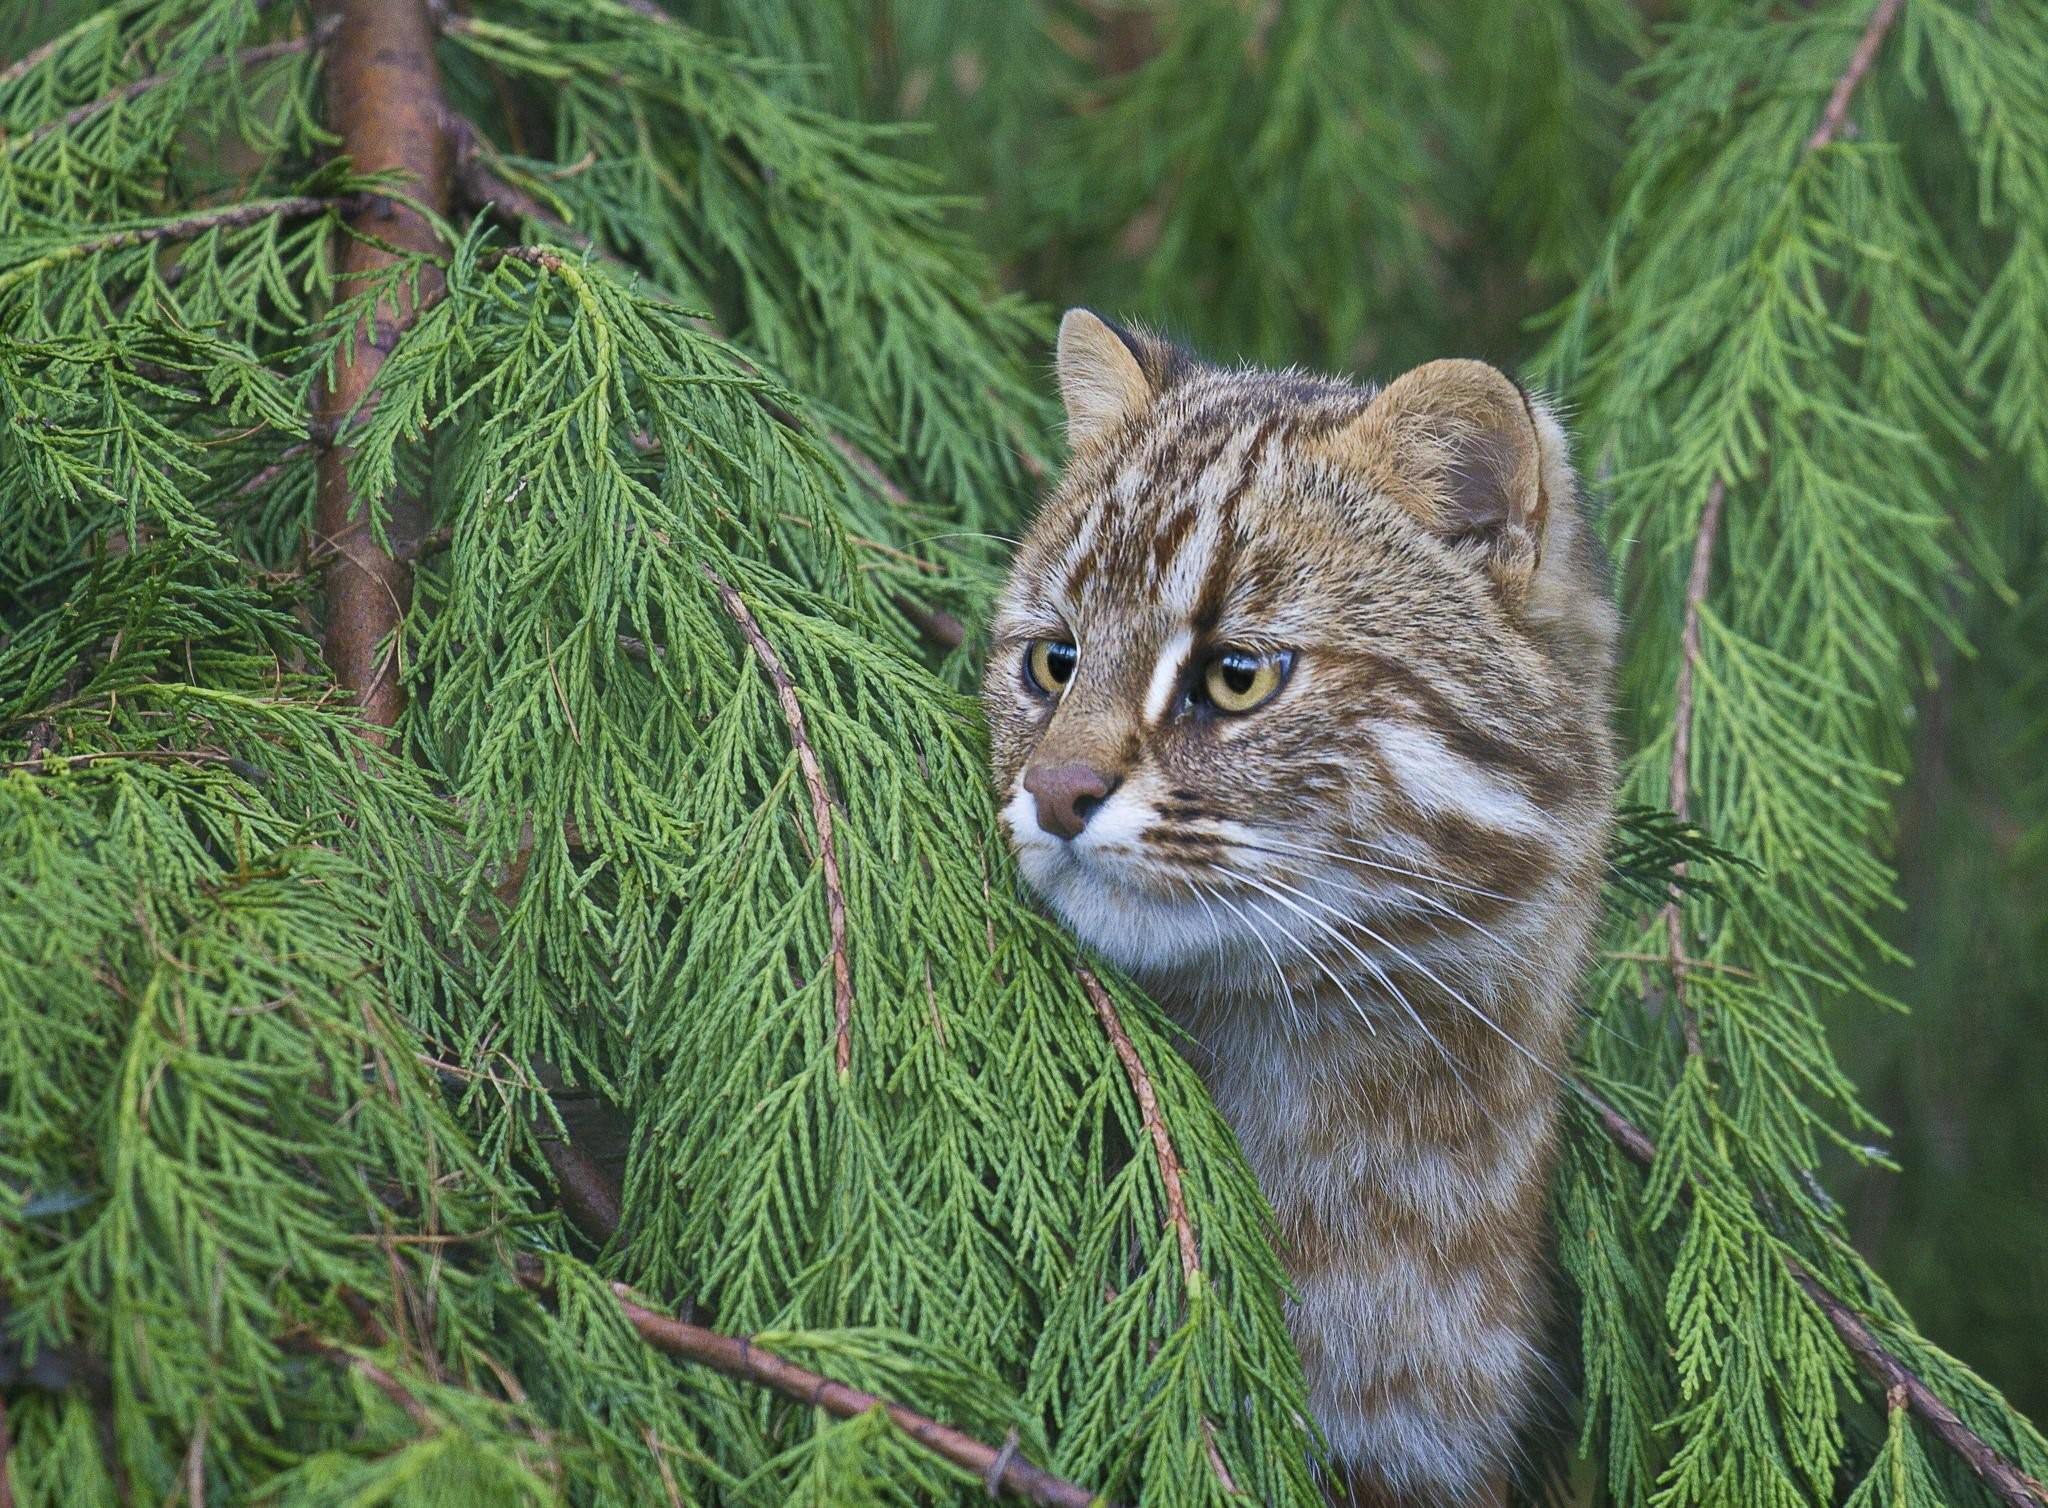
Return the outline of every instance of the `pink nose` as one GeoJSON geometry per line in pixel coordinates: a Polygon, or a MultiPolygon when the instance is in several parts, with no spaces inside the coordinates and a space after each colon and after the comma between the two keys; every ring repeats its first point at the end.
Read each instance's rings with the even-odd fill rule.
{"type": "Polygon", "coordinates": [[[1068,841],[1078,836],[1118,783],[1085,762],[1032,765],[1026,770],[1021,784],[1035,799],[1037,819],[1041,829],[1068,841]]]}

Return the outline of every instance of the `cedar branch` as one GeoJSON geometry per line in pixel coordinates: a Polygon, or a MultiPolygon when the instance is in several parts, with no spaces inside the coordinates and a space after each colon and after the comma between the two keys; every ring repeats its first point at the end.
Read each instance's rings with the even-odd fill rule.
{"type": "MultiPolygon", "coordinates": [[[[72,109],[57,119],[39,124],[21,136],[0,144],[0,153],[11,154],[22,151],[57,131],[69,129],[119,104],[132,101],[170,82],[175,75],[159,73],[148,75],[72,109]]],[[[322,23],[312,33],[256,46],[223,56],[206,59],[195,70],[200,74],[244,69],[321,47],[333,31],[331,21],[322,23]]]]}
{"type": "Polygon", "coordinates": [[[836,1068],[843,1077],[849,1070],[853,994],[847,938],[845,900],[835,841],[832,803],[798,698],[796,685],[739,593],[706,565],[701,568],[768,678],[777,696],[809,793],[825,883],[834,992],[836,1068]]]}
{"type": "Polygon", "coordinates": [[[432,1414],[409,1390],[386,1370],[359,1353],[309,1334],[302,1333],[285,1338],[287,1348],[323,1357],[357,1373],[400,1408],[423,1434],[433,1434],[438,1427],[432,1414]]]}
{"type": "MultiPolygon", "coordinates": [[[[1695,540],[1686,592],[1680,659],[1676,682],[1676,706],[1667,804],[1682,819],[1689,819],[1689,783],[1695,673],[1701,650],[1701,613],[1709,583],[1711,558],[1721,523],[1726,496],[1726,481],[1716,476],[1709,488],[1695,540]]],[[[1903,0],[1877,0],[1849,62],[1835,82],[1819,122],[1802,147],[1802,158],[1831,145],[1844,130],[1854,95],[1868,75],[1887,36],[1903,8],[1903,0]]],[[[1664,913],[1673,986],[1689,1055],[1702,1052],[1697,1021],[1685,1002],[1687,961],[1680,897],[1675,887],[1664,913]]]]}
{"type": "Polygon", "coordinates": [[[1199,1276],[1200,1266],[1194,1229],[1186,1207],[1180,1161],[1158,1107],[1151,1080],[1117,1012],[1110,995],[1087,964],[1076,963],[1075,970],[1121,1062],[1139,1106],[1142,1125],[1151,1138],[1167,1201],[1167,1218],[1177,1237],[1184,1276],[1191,1286],[1199,1276]]]}
{"type": "MultiPolygon", "coordinates": [[[[436,33],[426,0],[334,0],[320,24],[334,27],[326,72],[329,121],[358,174],[400,172],[416,200],[439,215],[449,204],[450,154],[434,51],[436,33]]],[[[404,706],[394,643],[409,599],[410,570],[377,540],[368,509],[354,497],[348,478],[349,446],[331,443],[320,454],[316,544],[337,554],[325,574],[326,620],[323,650],[340,684],[355,695],[362,716],[378,728],[391,728],[404,706]]],[[[373,394],[383,362],[424,304],[439,295],[442,277],[436,267],[422,266],[415,292],[397,290],[377,308],[372,330],[358,336],[316,398],[317,415],[338,429],[373,394]]],[[[351,221],[358,233],[341,246],[339,274],[344,281],[361,281],[403,261],[407,253],[440,252],[441,238],[421,210],[384,196],[371,196],[351,221]]],[[[401,498],[392,504],[386,535],[401,553],[419,530],[419,508],[401,498]]]]}
{"type": "MultiPolygon", "coordinates": [[[[568,223],[533,196],[500,176],[486,161],[486,148],[469,122],[449,112],[444,122],[457,155],[457,184],[466,202],[512,222],[528,221],[545,228],[552,235],[610,265],[636,271],[629,262],[586,233],[568,223]]],[[[911,498],[876,461],[838,431],[814,426],[765,395],[756,395],[756,400],[777,422],[798,433],[816,433],[874,493],[896,506],[910,506],[911,498]]],[[[729,336],[712,321],[699,318],[690,322],[699,331],[731,347],[729,336]]],[[[732,357],[747,371],[758,375],[759,368],[735,348],[732,357]]],[[[445,28],[458,31],[465,18],[450,15],[445,28]]]]}
{"type": "Polygon", "coordinates": [[[47,268],[104,252],[153,242],[188,239],[214,229],[235,228],[273,218],[295,218],[337,210],[348,211],[361,202],[360,196],[290,196],[279,198],[253,200],[201,211],[153,224],[126,228],[82,241],[60,246],[0,273],[0,291],[47,268]]]}
{"type": "MultiPolygon", "coordinates": [[[[879,1409],[912,1440],[942,1458],[1025,1500],[1054,1508],[1111,1508],[1100,1497],[1021,1458],[1013,1449],[995,1447],[908,1408],[807,1369],[752,1344],[750,1338],[732,1336],[662,1315],[634,1301],[626,1284],[611,1285],[627,1320],[644,1340],[665,1351],[849,1420],[879,1409]]],[[[527,1278],[532,1286],[543,1286],[537,1278],[527,1278]]]]}
{"type": "MultiPolygon", "coordinates": [[[[1908,1406],[2008,1508],[2041,1508],[2048,1503],[2048,1489],[2017,1468],[1967,1423],[1881,1340],[1864,1317],[1830,1289],[1791,1253],[1780,1253],[1787,1272],[1819,1310],[1860,1365],[1891,1397],[1903,1393],[1908,1406]]],[[[1599,1119],[1602,1127],[1630,1160],[1647,1170],[1655,1162],[1657,1144],[1619,1109],[1583,1081],[1574,1081],[1574,1088],[1599,1119]]]]}
{"type": "MultiPolygon", "coordinates": [[[[1711,557],[1725,507],[1726,485],[1718,476],[1709,487],[1695,540],[1686,590],[1679,666],[1675,684],[1676,702],[1667,804],[1681,820],[1689,820],[1689,778],[1696,668],[1701,654],[1701,617],[1710,579],[1711,557]]],[[[1697,1021],[1686,1000],[1687,954],[1681,910],[1681,895],[1675,882],[1664,912],[1674,993],[1689,1055],[1700,1056],[1702,1048],[1697,1021]]],[[[1676,866],[1675,875],[1683,875],[1684,864],[1676,866]]]]}
{"type": "Polygon", "coordinates": [[[1830,145],[1839,135],[1846,123],[1848,110],[1856,90],[1870,70],[1886,36],[1903,8],[1903,0],[1880,0],[1873,10],[1859,43],[1843,73],[1838,77],[1819,124],[1803,146],[1808,154],[1830,145]]]}

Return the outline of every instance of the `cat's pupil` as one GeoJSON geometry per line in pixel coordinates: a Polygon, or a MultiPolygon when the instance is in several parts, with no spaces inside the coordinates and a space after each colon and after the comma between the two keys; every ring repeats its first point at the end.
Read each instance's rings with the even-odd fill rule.
{"type": "Polygon", "coordinates": [[[1044,654],[1047,671],[1056,683],[1063,685],[1071,678],[1077,657],[1076,647],[1070,644],[1056,643],[1049,646],[1044,654]]]}
{"type": "Polygon", "coordinates": [[[1223,657],[1219,666],[1223,682],[1232,692],[1241,695],[1249,692],[1255,681],[1260,662],[1254,657],[1242,654],[1231,654],[1223,657]]]}

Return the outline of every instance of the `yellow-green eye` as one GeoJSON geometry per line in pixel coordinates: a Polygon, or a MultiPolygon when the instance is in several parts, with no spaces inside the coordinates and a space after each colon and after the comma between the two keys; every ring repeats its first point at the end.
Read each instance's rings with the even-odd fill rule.
{"type": "Polygon", "coordinates": [[[1220,712],[1238,714],[1249,712],[1269,701],[1281,688],[1291,667],[1292,657],[1290,652],[1257,653],[1245,650],[1226,649],[1213,657],[1204,668],[1198,694],[1220,712]]]}
{"type": "Polygon", "coordinates": [[[1071,642],[1048,640],[1035,640],[1028,646],[1025,659],[1025,674],[1032,687],[1047,696],[1057,698],[1072,678],[1077,661],[1077,647],[1071,642]]]}

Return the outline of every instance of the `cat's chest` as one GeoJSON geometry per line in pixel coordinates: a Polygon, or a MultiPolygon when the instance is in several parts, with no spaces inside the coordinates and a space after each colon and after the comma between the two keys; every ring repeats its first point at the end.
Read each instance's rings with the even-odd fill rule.
{"type": "Polygon", "coordinates": [[[1292,1268],[1325,1247],[1344,1251],[1361,1246],[1440,1245],[1448,1234],[1523,1207],[1531,1180],[1540,1181],[1550,1145],[1551,1097],[1514,1068],[1482,1085],[1414,1043],[1370,1037],[1300,1037],[1273,1029],[1271,1021],[1204,1021],[1195,1058],[1219,1112],[1229,1121],[1279,1221],[1292,1268]]]}

